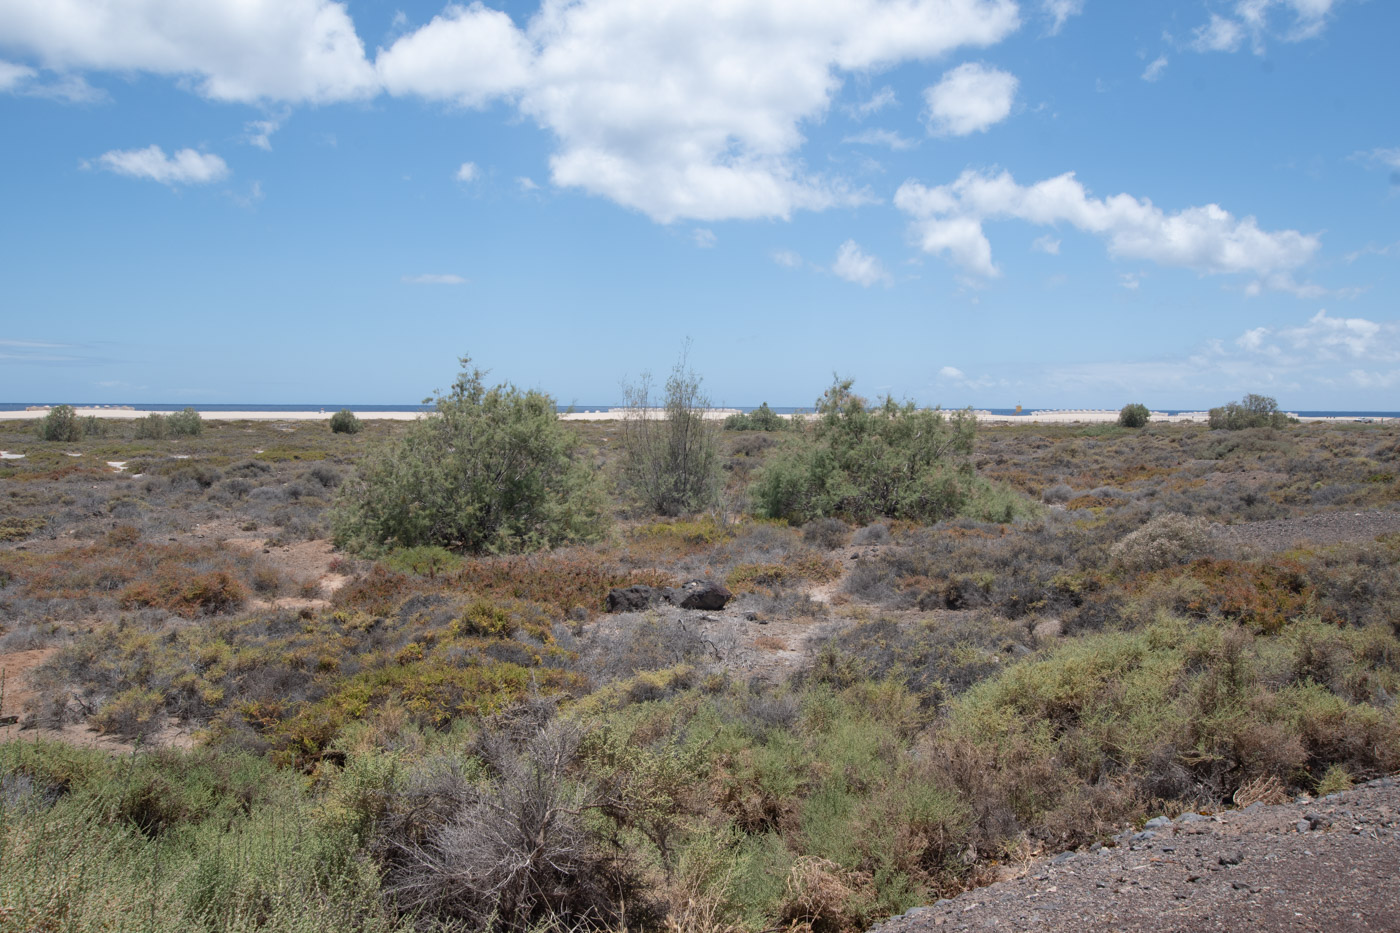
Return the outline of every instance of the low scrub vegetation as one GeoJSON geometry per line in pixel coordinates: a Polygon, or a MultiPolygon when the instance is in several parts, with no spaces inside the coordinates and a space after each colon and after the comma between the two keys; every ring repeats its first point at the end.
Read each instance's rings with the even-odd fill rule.
{"type": "Polygon", "coordinates": [[[791,422],[774,412],[765,401],[757,408],[749,412],[740,412],[726,417],[723,423],[724,430],[737,431],[753,431],[770,432],[788,430],[791,426],[791,422]]]}
{"type": "Polygon", "coordinates": [[[1224,808],[1259,787],[1321,794],[1400,769],[1400,501],[1397,430],[1391,425],[1315,425],[1220,432],[1192,425],[993,427],[887,400],[872,407],[838,380],[810,422],[710,432],[720,499],[655,509],[627,491],[628,455],[616,424],[560,423],[547,397],[485,382],[470,366],[432,416],[411,424],[365,420],[358,434],[298,423],[207,423],[199,434],[149,436],[138,418],[58,445],[38,442],[30,425],[0,425],[0,446],[26,455],[0,464],[0,654],[25,665],[22,694],[0,683],[0,711],[39,731],[87,724],[123,754],[68,747],[9,725],[0,740],[0,929],[90,929],[120,924],[170,930],[596,930],[850,933],[978,883],[1033,853],[1096,844],[1156,813],[1224,808]],[[607,615],[609,591],[625,586],[677,587],[696,579],[725,585],[734,597],[724,610],[647,609],[607,615]],[[333,528],[346,547],[334,553],[320,540],[333,528]]]}

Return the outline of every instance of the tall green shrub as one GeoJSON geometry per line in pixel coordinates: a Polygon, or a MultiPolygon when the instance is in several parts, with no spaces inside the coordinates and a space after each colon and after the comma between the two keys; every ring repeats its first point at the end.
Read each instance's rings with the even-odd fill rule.
{"type": "Polygon", "coordinates": [[[628,413],[624,420],[621,483],[625,492],[651,513],[672,516],[701,512],[718,505],[721,488],[719,446],[715,423],[706,420],[705,413],[711,404],[701,390],[702,379],[689,368],[684,351],[666,381],[662,412],[654,411],[650,375],[645,373],[637,384],[623,386],[628,413]]]}
{"type": "Polygon", "coordinates": [[[1281,428],[1289,424],[1292,419],[1285,413],[1279,410],[1275,398],[1250,393],[1245,395],[1241,402],[1231,402],[1224,406],[1210,409],[1209,424],[1211,429],[1237,430],[1261,427],[1281,428]]]}
{"type": "Polygon", "coordinates": [[[336,543],[359,553],[377,553],[392,547],[437,546],[460,552],[513,552],[593,539],[606,527],[602,497],[592,471],[577,457],[575,441],[558,420],[553,398],[535,390],[524,392],[506,383],[487,389],[483,371],[469,368],[470,358],[463,357],[463,370],[446,396],[437,395],[435,412],[411,424],[402,436],[368,453],[353,477],[343,484],[330,518],[336,543]]]}
{"type": "Polygon", "coordinates": [[[136,421],[135,437],[139,439],[164,439],[169,433],[169,424],[166,416],[158,412],[151,412],[147,416],[136,421]]]}
{"type": "Polygon", "coordinates": [[[363,429],[363,423],[352,410],[347,408],[336,412],[330,419],[330,427],[333,433],[357,434],[363,429]]]}
{"type": "Polygon", "coordinates": [[[198,411],[191,407],[187,407],[171,414],[166,419],[168,429],[171,436],[198,436],[202,434],[203,428],[203,420],[198,411]]]}
{"type": "Polygon", "coordinates": [[[70,405],[62,404],[51,409],[45,417],[38,422],[37,431],[41,439],[48,441],[59,441],[68,442],[80,440],[82,436],[82,426],[76,415],[76,410],[70,405]]]}
{"type": "Polygon", "coordinates": [[[747,413],[741,412],[731,415],[724,420],[723,424],[724,430],[745,431],[763,431],[768,432],[781,431],[789,427],[789,421],[774,412],[765,400],[757,409],[747,413]]]}
{"type": "Polygon", "coordinates": [[[799,523],[830,515],[863,524],[880,517],[932,522],[957,514],[968,502],[973,475],[969,458],[975,435],[975,419],[963,411],[947,417],[939,410],[920,410],[911,402],[897,403],[890,396],[874,408],[851,390],[852,381],[837,379],[817,402],[817,419],[813,428],[788,448],[764,471],[752,492],[760,514],[799,523]]]}
{"type": "Polygon", "coordinates": [[[1123,427],[1132,428],[1140,428],[1145,426],[1150,418],[1150,410],[1144,405],[1140,403],[1131,403],[1121,408],[1118,419],[1118,424],[1123,427]]]}

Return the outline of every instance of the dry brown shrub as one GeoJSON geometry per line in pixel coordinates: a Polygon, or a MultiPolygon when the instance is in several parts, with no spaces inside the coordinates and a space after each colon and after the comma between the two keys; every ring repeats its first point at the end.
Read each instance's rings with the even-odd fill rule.
{"type": "Polygon", "coordinates": [[[781,651],[788,650],[788,643],[783,639],[773,636],[768,636],[764,635],[755,639],[753,643],[754,647],[763,650],[781,651]]]}
{"type": "Polygon", "coordinates": [[[1255,803],[1273,805],[1282,804],[1289,799],[1285,787],[1276,776],[1269,774],[1258,777],[1243,784],[1234,792],[1232,799],[1237,807],[1247,807],[1255,803]]]}
{"type": "Polygon", "coordinates": [[[795,862],[788,876],[785,894],[779,906],[778,919],[791,930],[804,929],[817,933],[843,933],[866,928],[870,920],[865,905],[873,901],[873,884],[869,873],[846,870],[828,859],[804,855],[795,862]]]}

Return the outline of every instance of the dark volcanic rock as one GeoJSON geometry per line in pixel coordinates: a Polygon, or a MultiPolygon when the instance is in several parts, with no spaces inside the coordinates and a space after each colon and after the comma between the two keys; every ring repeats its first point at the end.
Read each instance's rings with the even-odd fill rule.
{"type": "Polygon", "coordinates": [[[734,595],[725,587],[715,583],[697,580],[686,583],[679,591],[673,591],[672,600],[678,597],[681,608],[696,610],[722,610],[734,595]]]}
{"type": "Polygon", "coordinates": [[[643,585],[635,585],[624,588],[614,588],[608,594],[606,604],[608,613],[642,611],[662,603],[667,603],[689,610],[722,610],[734,596],[728,589],[716,583],[698,580],[689,582],[680,588],[659,588],[643,585]]]}
{"type": "Polygon", "coordinates": [[[642,611],[662,601],[666,601],[667,591],[646,585],[634,585],[624,588],[614,588],[608,594],[606,601],[607,612],[612,613],[642,611]]]}

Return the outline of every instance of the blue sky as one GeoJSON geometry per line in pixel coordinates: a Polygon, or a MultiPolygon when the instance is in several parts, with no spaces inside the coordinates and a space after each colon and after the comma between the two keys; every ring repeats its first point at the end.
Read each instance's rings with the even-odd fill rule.
{"type": "Polygon", "coordinates": [[[809,405],[838,371],[864,391],[950,406],[1203,407],[1260,391],[1292,409],[1400,409],[1400,58],[1400,5],[1388,0],[826,0],[580,0],[458,5],[280,0],[4,0],[0,21],[0,401],[412,403],[450,382],[464,353],[499,379],[546,390],[564,403],[615,404],[622,380],[668,370],[688,336],[691,361],[716,404],[809,405]]]}

